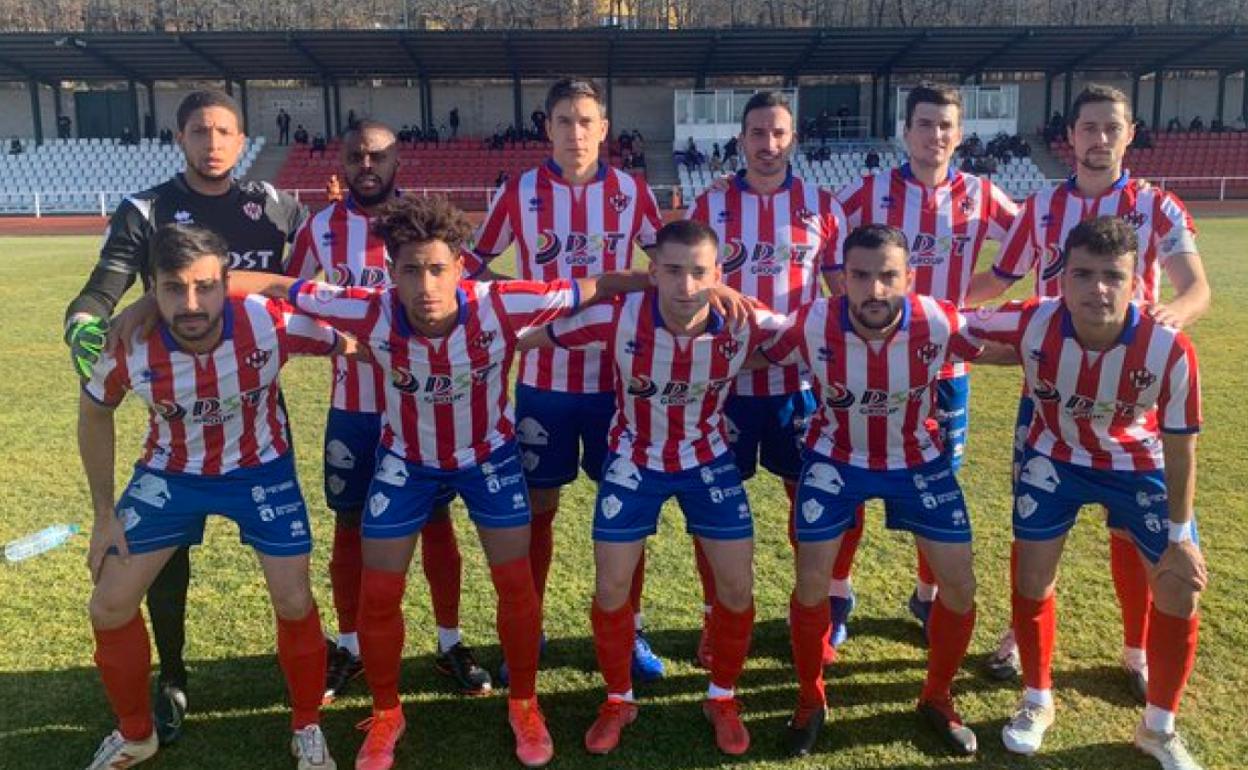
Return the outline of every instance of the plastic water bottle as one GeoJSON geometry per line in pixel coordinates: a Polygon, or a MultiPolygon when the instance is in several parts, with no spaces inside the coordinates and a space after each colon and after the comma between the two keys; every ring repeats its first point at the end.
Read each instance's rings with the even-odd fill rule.
{"type": "Polygon", "coordinates": [[[75,524],[57,524],[5,544],[4,555],[7,562],[16,562],[28,559],[55,548],[68,541],[70,537],[79,532],[79,526],[75,524]]]}

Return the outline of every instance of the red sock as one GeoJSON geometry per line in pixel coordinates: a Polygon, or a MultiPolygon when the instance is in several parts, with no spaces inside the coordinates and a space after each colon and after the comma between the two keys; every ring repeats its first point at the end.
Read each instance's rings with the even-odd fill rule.
{"type": "Polygon", "coordinates": [[[591,617],[595,650],[600,670],[603,676],[608,694],[622,695],[632,689],[631,674],[631,659],[634,637],[634,628],[631,605],[626,604],[612,611],[606,611],[594,600],[591,609],[591,617]]]}
{"type": "Polygon", "coordinates": [[[530,546],[529,555],[533,583],[540,603],[544,598],[546,582],[553,556],[553,522],[557,512],[556,511],[534,512],[530,523],[530,546]]]}
{"type": "Polygon", "coordinates": [[[1189,618],[1181,618],[1162,613],[1153,604],[1149,614],[1149,633],[1147,641],[1147,658],[1149,671],[1147,700],[1149,704],[1176,714],[1185,687],[1194,665],[1199,626],[1199,612],[1189,618]]]}
{"type": "Polygon", "coordinates": [[[498,598],[498,604],[496,620],[498,635],[509,670],[511,699],[526,700],[535,696],[541,632],[541,613],[539,599],[533,583],[533,569],[526,556],[504,564],[491,566],[491,575],[498,598]]]}
{"type": "Polygon", "coordinates": [[[753,604],[742,612],[733,612],[717,601],[713,606],[709,621],[709,629],[712,659],[711,681],[715,686],[725,689],[733,689],[746,661],[752,633],[755,612],[753,604]]]}
{"type": "Polygon", "coordinates": [[[644,548],[641,553],[633,574],[630,588],[629,603],[634,613],[639,614],[642,610],[642,596],[644,587],[646,555],[644,548]]]}
{"type": "Polygon", "coordinates": [[[929,585],[936,585],[936,579],[931,567],[922,551],[916,546],[917,563],[916,570],[916,575],[919,582],[929,585]]]}
{"type": "Polygon", "coordinates": [[[832,569],[832,578],[838,580],[847,580],[850,576],[853,563],[863,532],[865,520],[865,505],[861,505],[856,509],[854,524],[843,534],[841,543],[832,569]]]}
{"type": "Polygon", "coordinates": [[[824,681],[823,651],[831,629],[830,618],[826,602],[818,602],[815,606],[808,607],[800,604],[794,594],[790,597],[790,629],[792,653],[799,686],[799,703],[809,708],[826,704],[824,681]]]}
{"type": "Polygon", "coordinates": [[[315,604],[303,619],[289,620],[277,616],[277,655],[285,678],[292,707],[292,727],[295,731],[319,722],[319,710],[325,687],[327,661],[325,651],[325,641],[317,608],[315,604]]]}
{"type": "Polygon", "coordinates": [[[1013,625],[1022,665],[1024,685],[1036,689],[1052,689],[1051,664],[1056,635],[1056,604],[1055,593],[1039,601],[1024,597],[1015,590],[1012,599],[1013,625]]]}
{"type": "Polygon", "coordinates": [[[436,626],[450,629],[459,627],[459,608],[460,604],[462,559],[458,546],[453,523],[449,516],[439,516],[430,519],[422,528],[420,533],[422,566],[429,588],[436,626]]]}
{"type": "Polygon", "coordinates": [[[361,532],[359,526],[349,526],[339,525],[335,527],[329,568],[332,596],[340,633],[351,633],[357,630],[361,584],[362,559],[361,552],[361,532]]]}
{"type": "Polygon", "coordinates": [[[693,538],[696,566],[702,588],[703,602],[704,606],[709,607],[714,605],[716,601],[715,583],[712,569],[699,539],[693,538]]]}
{"type": "Polygon", "coordinates": [[[976,618],[976,611],[974,607],[964,614],[953,613],[939,598],[934,603],[928,625],[929,649],[927,675],[921,698],[926,701],[938,701],[950,698],[951,686],[969,646],[976,618]]]}
{"type": "Polygon", "coordinates": [[[405,637],[405,628],[401,605],[406,583],[405,573],[384,571],[364,567],[362,572],[361,603],[358,624],[359,641],[366,679],[373,697],[373,704],[376,709],[390,709],[399,706],[398,685],[402,653],[405,637]]]}
{"type": "Polygon", "coordinates": [[[140,612],[131,620],[117,629],[93,629],[96,645],[94,659],[102,680],[109,703],[118,720],[119,730],[127,740],[139,741],[151,735],[153,728],[148,682],[151,668],[151,654],[149,637],[140,612]]]}
{"type": "Polygon", "coordinates": [[[1113,581],[1121,611],[1123,630],[1123,644],[1128,647],[1144,648],[1146,644],[1151,597],[1146,568],[1134,542],[1127,539],[1110,535],[1110,562],[1113,581]]]}

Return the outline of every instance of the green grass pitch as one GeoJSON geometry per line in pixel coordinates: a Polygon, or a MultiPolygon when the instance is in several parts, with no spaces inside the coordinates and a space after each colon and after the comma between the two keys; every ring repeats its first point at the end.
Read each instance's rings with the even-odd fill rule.
{"type": "MultiPolygon", "coordinates": [[[[999,731],[1019,695],[1016,685],[991,682],[978,672],[1008,615],[1008,464],[1019,373],[982,367],[974,371],[969,454],[962,476],[975,526],[980,615],[972,650],[956,686],[963,715],[979,734],[982,754],[975,761],[949,758],[912,712],[925,669],[919,629],[902,608],[911,589],[914,554],[908,537],[884,530],[873,507],[854,577],[861,604],[851,621],[851,636],[828,680],[832,714],[816,756],[789,763],[781,751],[782,728],[796,697],[784,617],[792,581],[783,492],[776,480],[762,475],[748,484],[757,517],[756,595],[758,619],[751,656],[739,688],[754,745],[745,759],[729,762],[717,753],[698,706],[707,678],[691,664],[699,620],[699,599],[688,539],[678,512],[670,508],[651,546],[645,610],[655,648],[669,663],[665,681],[637,688],[644,708],[616,755],[591,759],[581,745],[602,693],[588,630],[593,571],[588,524],[594,489],[583,479],[568,489],[559,519],[545,624],[549,639],[539,685],[555,741],[558,768],[698,768],[714,766],[832,768],[1155,768],[1128,744],[1138,713],[1117,664],[1121,628],[1109,578],[1106,535],[1098,513],[1088,508],[1070,540],[1059,584],[1059,643],[1054,663],[1059,715],[1040,755],[1029,760],[1009,756],[1000,746],[999,731]]],[[[1200,242],[1214,291],[1214,309],[1192,332],[1203,364],[1206,428],[1200,440],[1198,500],[1201,537],[1212,571],[1197,666],[1179,724],[1197,756],[1211,769],[1248,766],[1248,616],[1245,434],[1248,430],[1248,278],[1243,270],[1248,219],[1201,220],[1200,242]]],[[[62,309],[89,272],[99,240],[81,237],[0,238],[0,542],[57,522],[91,523],[88,497],[75,446],[77,389],[60,337],[62,309]]],[[[273,622],[257,563],[227,522],[212,521],[203,548],[195,549],[188,629],[192,711],[183,741],[151,762],[153,768],[287,768],[287,710],[275,656],[273,622]]],[[[18,565],[0,566],[0,768],[84,767],[112,722],[91,660],[85,535],[65,547],[18,565]]],[[[432,668],[435,637],[424,576],[413,566],[406,603],[408,639],[401,681],[410,728],[398,752],[398,767],[515,768],[502,697],[467,700],[451,694],[432,668]]],[[[323,502],[319,454],[328,394],[327,362],[303,359],[290,366],[284,380],[295,428],[300,472],[317,531],[312,581],[327,628],[332,622],[327,565],[332,519],[323,502]]],[[[492,670],[501,658],[493,630],[493,594],[475,536],[457,507],[465,566],[462,620],[467,638],[492,670]]],[[[362,683],[326,711],[323,722],[340,767],[350,767],[362,736],[354,727],[369,711],[362,683]]],[[[140,443],[144,413],[133,400],[119,411],[118,478],[121,484],[140,443]]]]}

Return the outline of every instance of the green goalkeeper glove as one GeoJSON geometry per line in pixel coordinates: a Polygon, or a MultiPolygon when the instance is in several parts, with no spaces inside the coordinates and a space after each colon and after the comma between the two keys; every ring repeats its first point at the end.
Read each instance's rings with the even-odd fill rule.
{"type": "Polygon", "coordinates": [[[89,379],[95,364],[99,359],[104,347],[108,325],[108,320],[94,316],[80,315],[72,319],[66,330],[64,339],[70,350],[71,362],[78,375],[84,379],[89,379]]]}

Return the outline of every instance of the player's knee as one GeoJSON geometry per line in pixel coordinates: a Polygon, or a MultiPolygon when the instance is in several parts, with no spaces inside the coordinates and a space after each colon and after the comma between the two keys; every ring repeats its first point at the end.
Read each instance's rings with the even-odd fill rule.
{"type": "Polygon", "coordinates": [[[284,620],[298,620],[306,617],[313,607],[313,597],[309,586],[305,585],[301,586],[296,585],[284,589],[279,593],[275,592],[272,598],[275,613],[284,620]]]}
{"type": "Polygon", "coordinates": [[[1168,575],[1163,574],[1153,584],[1153,603],[1159,612],[1175,617],[1185,618],[1194,615],[1198,606],[1200,592],[1188,583],[1168,575]]]}
{"type": "Polygon", "coordinates": [[[98,629],[109,629],[118,628],[124,625],[132,618],[138,610],[138,604],[102,590],[98,585],[90,597],[88,604],[88,610],[92,626],[98,629]]]}
{"type": "Polygon", "coordinates": [[[1015,574],[1014,579],[1015,590],[1024,597],[1038,601],[1048,596],[1053,591],[1054,577],[1047,571],[1027,568],[1020,564],[1015,574]]]}
{"type": "Polygon", "coordinates": [[[617,609],[628,601],[630,596],[631,579],[624,579],[617,576],[608,576],[600,574],[596,582],[595,598],[599,606],[605,610],[610,611],[617,609]]]}
{"type": "Polygon", "coordinates": [[[972,571],[968,566],[965,570],[961,570],[948,579],[940,582],[938,595],[947,608],[958,614],[963,614],[969,611],[974,605],[977,583],[972,571]]]}

